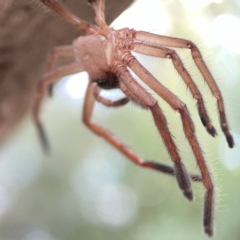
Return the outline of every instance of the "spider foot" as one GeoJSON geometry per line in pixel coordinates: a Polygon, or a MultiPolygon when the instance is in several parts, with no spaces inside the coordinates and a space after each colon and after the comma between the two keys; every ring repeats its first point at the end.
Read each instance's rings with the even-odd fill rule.
{"type": "Polygon", "coordinates": [[[210,237],[214,236],[213,235],[213,231],[212,226],[205,226],[204,229],[206,234],[210,237]]]}
{"type": "Polygon", "coordinates": [[[37,122],[36,124],[38,132],[39,137],[42,145],[43,151],[44,149],[45,154],[49,154],[50,152],[50,147],[45,131],[41,123],[37,122]]]}
{"type": "Polygon", "coordinates": [[[234,146],[234,140],[232,135],[228,132],[225,134],[226,138],[226,139],[228,143],[229,148],[233,148],[234,146]]]}
{"type": "Polygon", "coordinates": [[[180,162],[179,163],[175,163],[174,169],[177,181],[180,188],[183,192],[184,196],[189,200],[192,201],[194,197],[193,198],[193,194],[191,184],[191,179],[184,165],[180,162]]]}
{"type": "Polygon", "coordinates": [[[217,132],[211,123],[210,123],[206,125],[207,132],[212,136],[214,137],[217,136],[217,132]]]}
{"type": "Polygon", "coordinates": [[[226,138],[229,148],[233,148],[234,146],[234,141],[233,137],[230,132],[229,129],[225,114],[224,112],[220,112],[220,116],[219,114],[220,120],[221,128],[226,138]]]}
{"type": "Polygon", "coordinates": [[[160,171],[167,174],[174,175],[175,175],[175,173],[173,167],[165,165],[166,164],[157,163],[153,161],[146,161],[142,163],[142,166],[150,168],[155,170],[160,171]]]}
{"type": "Polygon", "coordinates": [[[49,97],[53,97],[53,90],[54,86],[55,85],[51,84],[48,89],[48,95],[49,97]]]}
{"type": "Polygon", "coordinates": [[[217,135],[217,131],[216,130],[212,124],[210,120],[203,104],[203,102],[201,106],[199,103],[198,108],[198,110],[200,118],[202,123],[206,128],[207,132],[212,136],[215,137],[217,135]]]}
{"type": "MultiPolygon", "coordinates": [[[[175,176],[176,175],[176,171],[175,168],[172,167],[164,164],[153,162],[155,161],[146,161],[140,165],[142,165],[142,166],[156,170],[168,174],[175,176]]],[[[193,174],[189,173],[189,175],[192,181],[198,182],[202,182],[202,176],[201,176],[197,174],[193,174]]]]}
{"type": "Polygon", "coordinates": [[[214,191],[210,190],[206,193],[205,198],[204,215],[204,223],[203,221],[205,233],[209,235],[210,237],[213,236],[213,212],[214,206],[213,208],[214,203],[213,198],[213,192],[214,191]]]}

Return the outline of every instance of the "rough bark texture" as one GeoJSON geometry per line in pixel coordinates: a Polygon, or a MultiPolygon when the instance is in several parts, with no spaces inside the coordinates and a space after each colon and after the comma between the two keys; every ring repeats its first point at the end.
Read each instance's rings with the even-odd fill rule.
{"type": "MultiPolygon", "coordinates": [[[[47,54],[54,46],[71,44],[72,40],[81,34],[71,26],[63,21],[62,19],[54,14],[42,4],[40,0],[0,0],[0,142],[2,142],[21,118],[31,107],[35,93],[36,83],[44,68],[47,54]]],[[[87,4],[87,0],[59,0],[61,3],[78,16],[89,22],[94,23],[94,13],[91,7],[87,4]]],[[[107,23],[111,23],[118,15],[132,3],[132,0],[108,0],[106,3],[106,17],[107,23]]]]}

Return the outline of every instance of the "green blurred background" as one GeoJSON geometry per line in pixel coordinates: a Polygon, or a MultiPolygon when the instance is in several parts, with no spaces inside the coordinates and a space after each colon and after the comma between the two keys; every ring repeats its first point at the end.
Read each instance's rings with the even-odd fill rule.
{"type": "MultiPolygon", "coordinates": [[[[46,157],[43,153],[30,115],[24,119],[6,143],[0,148],[0,240],[50,240],[105,239],[118,240],[122,239],[155,240],[208,239],[203,232],[202,217],[204,187],[198,183],[193,184],[195,199],[191,204],[182,195],[177,186],[175,179],[160,173],[138,167],[133,164],[105,141],[91,133],[80,120],[87,80],[86,74],[83,73],[72,78],[65,78],[55,87],[54,98],[45,101],[42,111],[42,119],[45,125],[51,145],[51,155],[46,157]]],[[[205,98],[205,102],[213,122],[219,132],[215,139],[206,133],[197,114],[196,103],[172,65],[171,61],[137,55],[138,59],[163,83],[185,102],[188,106],[197,129],[197,135],[212,173],[216,187],[215,239],[240,239],[240,192],[239,188],[240,176],[240,112],[240,0],[203,0],[199,1],[181,0],[138,0],[111,25],[118,29],[124,27],[133,27],[137,30],[142,30],[190,39],[199,46],[207,63],[216,79],[224,97],[228,120],[235,139],[236,147],[229,150],[219,126],[216,102],[192,61],[189,51],[179,50],[179,54],[195,80],[205,98]]],[[[124,107],[115,109],[96,104],[94,115],[94,121],[108,128],[143,158],[171,164],[170,159],[155,127],[150,113],[131,103],[124,107]]],[[[191,172],[198,172],[197,166],[182,130],[179,114],[174,112],[166,103],[158,99],[168,119],[170,128],[175,138],[183,160],[191,172]]],[[[109,98],[120,98],[121,92],[102,93],[109,98]]]]}

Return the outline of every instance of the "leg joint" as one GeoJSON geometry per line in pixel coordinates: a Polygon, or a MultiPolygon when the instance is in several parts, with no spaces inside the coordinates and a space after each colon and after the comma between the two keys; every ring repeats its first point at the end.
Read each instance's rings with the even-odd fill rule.
{"type": "Polygon", "coordinates": [[[90,119],[88,119],[90,118],[84,115],[86,114],[84,114],[82,119],[83,123],[87,126],[90,127],[91,123],[90,119]]]}
{"type": "Polygon", "coordinates": [[[167,58],[172,59],[178,58],[178,57],[177,53],[173,50],[168,50],[167,54],[167,58]]]}
{"type": "Polygon", "coordinates": [[[151,109],[152,110],[158,108],[159,108],[158,101],[155,99],[152,100],[152,101],[148,103],[147,107],[151,109]]]}
{"type": "Polygon", "coordinates": [[[188,112],[188,111],[187,107],[185,103],[182,103],[181,106],[178,107],[177,111],[181,113],[179,114],[185,113],[183,112],[188,112]]]}

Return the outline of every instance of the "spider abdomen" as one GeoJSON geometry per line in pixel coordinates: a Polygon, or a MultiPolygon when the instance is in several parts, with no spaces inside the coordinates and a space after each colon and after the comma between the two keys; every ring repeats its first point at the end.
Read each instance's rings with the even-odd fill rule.
{"type": "Polygon", "coordinates": [[[119,81],[116,75],[112,72],[106,72],[106,76],[102,77],[103,78],[94,79],[93,82],[97,82],[98,86],[103,89],[110,89],[119,88],[119,81]]]}

